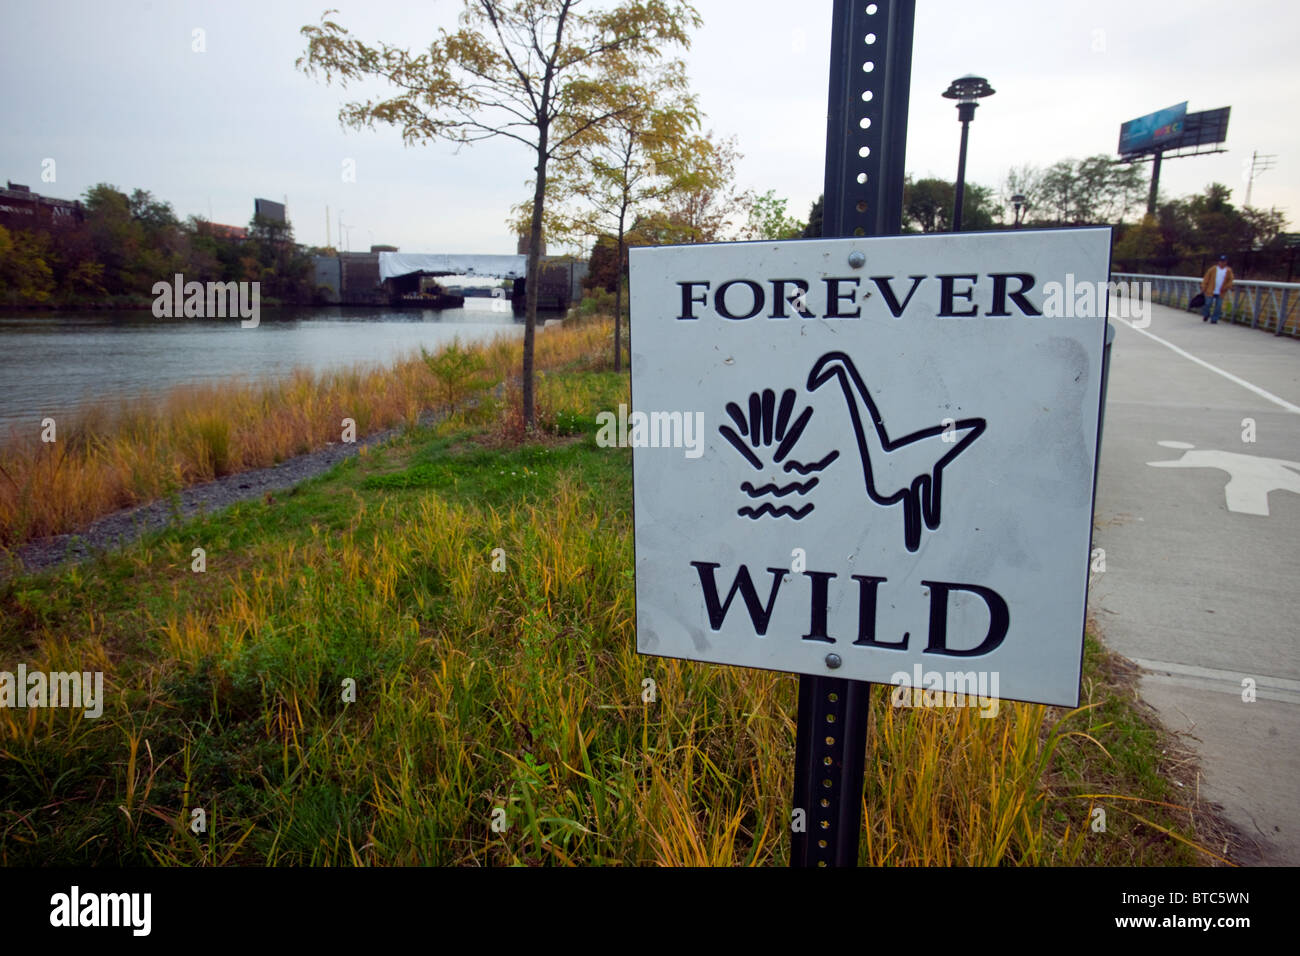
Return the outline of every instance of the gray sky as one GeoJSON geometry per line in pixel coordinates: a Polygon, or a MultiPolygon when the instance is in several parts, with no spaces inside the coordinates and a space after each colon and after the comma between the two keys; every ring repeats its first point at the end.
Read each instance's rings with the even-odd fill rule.
{"type": "MultiPolygon", "coordinates": [[[[407,3],[380,0],[238,0],[175,2],[139,0],[9,0],[0,45],[1,176],[55,197],[76,198],[97,181],[150,190],[178,211],[241,226],[251,217],[253,196],[287,201],[298,241],[323,245],[327,204],[336,233],[341,210],[353,251],[384,241],[413,252],[514,252],[514,240],[503,223],[512,204],[525,197],[532,164],[526,147],[505,139],[454,150],[445,144],[404,148],[395,130],[343,131],[337,121],[338,107],[354,94],[297,73],[292,64],[305,46],[299,30],[334,5],[337,20],[364,40],[423,46],[460,11],[459,0],[407,3]],[[342,182],[343,162],[355,161],[356,183],[342,182]],[[41,181],[45,159],[55,160],[55,182],[41,181]],[[193,52],[195,28],[204,30],[205,52],[193,52]]],[[[1165,162],[1162,196],[1196,193],[1212,180],[1228,184],[1241,205],[1251,150],[1277,155],[1275,167],[1256,178],[1253,205],[1280,207],[1300,229],[1300,129],[1294,121],[1298,74],[1293,41],[1300,32],[1300,5],[1288,0],[1233,2],[1117,0],[919,0],[915,39],[906,168],[915,175],[954,178],[959,130],[953,103],[939,96],[954,77],[971,72],[986,76],[998,93],[981,104],[972,127],[967,180],[998,188],[1010,166],[1115,152],[1120,122],[1187,100],[1191,111],[1232,106],[1226,154],[1165,162]]],[[[788,197],[790,212],[803,219],[822,186],[831,0],[696,0],[705,23],[685,57],[709,127],[740,140],[740,186],[788,197]]]]}

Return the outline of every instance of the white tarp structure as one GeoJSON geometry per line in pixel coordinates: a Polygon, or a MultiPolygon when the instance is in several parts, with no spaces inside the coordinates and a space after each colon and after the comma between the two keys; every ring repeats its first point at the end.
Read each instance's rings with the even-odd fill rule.
{"type": "Polygon", "coordinates": [[[382,252],[378,254],[380,280],[416,273],[447,275],[481,276],[486,278],[507,279],[525,278],[526,272],[526,255],[430,254],[411,254],[382,252]]]}

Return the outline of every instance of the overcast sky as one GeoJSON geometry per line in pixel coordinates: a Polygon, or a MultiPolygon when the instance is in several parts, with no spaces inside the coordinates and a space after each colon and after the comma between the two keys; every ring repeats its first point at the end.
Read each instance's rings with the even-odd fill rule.
{"type": "MultiPolygon", "coordinates": [[[[248,224],[254,196],[287,201],[298,241],[324,245],[327,205],[336,236],[341,214],[352,251],[387,242],[413,252],[514,252],[505,220],[512,204],[525,197],[532,164],[526,147],[503,139],[455,150],[446,145],[404,147],[396,130],[353,131],[340,128],[336,113],[350,93],[295,71],[294,60],[305,48],[299,30],[332,5],[339,21],[361,39],[420,47],[456,18],[460,0],[423,2],[263,0],[7,0],[0,44],[0,177],[70,200],[97,182],[150,190],[184,217],[194,213],[237,226],[248,224]],[[53,158],[55,182],[42,182],[42,162],[53,158]],[[355,162],[356,182],[343,182],[343,162],[355,162]],[[205,51],[194,52],[194,29],[202,29],[205,51]]],[[[1295,123],[1300,5],[1292,0],[1237,2],[1122,0],[919,0],[914,45],[906,169],[916,176],[955,177],[959,129],[953,104],[939,96],[953,78],[970,72],[986,76],[997,93],[982,103],[972,127],[967,180],[998,188],[1010,166],[1116,152],[1120,122],[1187,100],[1190,111],[1232,106],[1226,153],[1164,163],[1162,197],[1198,192],[1214,180],[1232,186],[1234,203],[1243,204],[1251,152],[1276,155],[1275,167],[1257,177],[1252,204],[1281,207],[1300,230],[1300,126],[1295,123]]],[[[740,186],[789,198],[791,212],[802,219],[822,187],[831,0],[696,0],[704,22],[685,58],[710,128],[739,138],[740,186]]]]}

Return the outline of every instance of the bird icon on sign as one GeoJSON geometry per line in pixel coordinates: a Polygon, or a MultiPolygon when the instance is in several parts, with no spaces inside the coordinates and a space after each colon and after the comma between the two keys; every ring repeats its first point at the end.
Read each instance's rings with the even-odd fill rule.
{"type": "MultiPolygon", "coordinates": [[[[938,530],[941,520],[944,470],[984,432],[987,423],[983,418],[949,419],[907,435],[892,437],[866,384],[851,357],[842,351],[831,351],[816,359],[805,384],[810,397],[830,381],[837,381],[849,414],[853,446],[857,451],[867,500],[882,507],[903,506],[904,544],[910,553],[919,549],[923,529],[938,530]]],[[[750,500],[795,498],[798,504],[763,502],[742,506],[736,514],[752,519],[789,517],[799,521],[814,510],[814,501],[803,499],[822,484],[820,474],[841,456],[839,448],[807,464],[790,457],[815,412],[811,404],[795,415],[798,393],[793,389],[785,389],[778,400],[775,390],[767,388],[749,394],[747,409],[732,401],[724,406],[731,423],[719,426],[719,432],[752,468],[761,471],[780,465],[783,471],[804,478],[787,484],[742,482],[741,490],[750,500]],[[770,454],[770,464],[762,460],[770,454]]]]}
{"type": "Polygon", "coordinates": [[[891,438],[880,413],[852,359],[845,352],[827,352],[817,360],[809,374],[807,386],[811,393],[833,379],[839,382],[850,415],[855,442],[860,457],[867,498],[881,506],[903,505],[905,547],[913,552],[919,548],[923,525],[933,531],[940,526],[944,469],[985,431],[986,421],[981,418],[951,420],[899,437],[891,438]]]}

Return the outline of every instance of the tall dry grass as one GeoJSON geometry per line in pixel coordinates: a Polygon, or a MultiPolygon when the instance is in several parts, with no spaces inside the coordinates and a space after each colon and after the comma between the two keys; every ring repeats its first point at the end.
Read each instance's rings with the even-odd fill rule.
{"type": "MultiPolygon", "coordinates": [[[[134,546],[99,568],[68,567],[46,583],[30,579],[0,592],[0,669],[103,670],[108,699],[99,720],[68,709],[0,709],[0,865],[410,865],[781,865],[789,856],[797,680],[792,675],[641,656],[635,652],[630,452],[597,447],[592,425],[564,440],[500,447],[456,423],[445,423],[282,502],[245,507],[134,546]],[[193,541],[207,542],[212,562],[203,576],[191,573],[193,541]],[[190,810],[206,810],[208,832],[191,831],[190,810]],[[354,680],[355,701],[340,694],[354,680]]],[[[1116,771],[1135,751],[1117,703],[1095,698],[1089,671],[1087,706],[1065,713],[1008,701],[989,719],[973,708],[892,707],[883,687],[873,694],[861,860],[876,865],[1140,864],[1190,858],[1190,820],[1113,815],[1107,833],[1089,831],[1092,807],[1166,809],[1116,771]],[[1094,759],[1071,784],[1062,775],[1082,754],[1094,759]],[[1160,848],[1177,841],[1184,858],[1160,848]]],[[[538,404],[582,421],[627,399],[627,377],[598,373],[542,376],[538,404]]],[[[539,337],[539,364],[600,366],[612,327],[596,323],[539,337]]],[[[492,345],[491,358],[507,370],[516,352],[492,345]]]]}
{"type": "MultiPolygon", "coordinates": [[[[791,675],[639,656],[635,651],[630,518],[619,495],[565,467],[540,499],[493,509],[436,493],[359,500],[347,527],[291,546],[274,537],[249,549],[250,567],[230,575],[202,607],[180,601],[145,611],[141,626],[154,637],[147,661],[109,662],[101,639],[86,637],[76,653],[58,641],[43,642],[36,656],[46,668],[93,659],[108,672],[114,704],[100,722],[46,710],[0,715],[0,748],[25,780],[10,815],[0,814],[0,845],[18,861],[42,845],[60,861],[153,862],[171,865],[267,864],[330,865],[781,865],[788,858],[796,680],[791,675]],[[186,826],[191,805],[206,808],[210,835],[196,839],[186,826]],[[357,704],[339,704],[343,677],[357,680],[357,704]],[[506,573],[494,573],[489,554],[499,546],[509,558],[506,573]],[[43,807],[59,799],[68,804],[57,818],[43,807]],[[656,682],[653,702],[643,694],[647,677],[656,682]]],[[[980,719],[974,710],[892,709],[884,692],[874,695],[862,858],[874,865],[1062,864],[1078,858],[1088,813],[1084,803],[1068,808],[1079,824],[1062,834],[1044,826],[1044,811],[1053,804],[1044,775],[1060,733],[1041,706],[1006,703],[996,719],[980,719]]]]}
{"type": "MultiPolygon", "coordinates": [[[[119,509],[161,499],[185,487],[228,474],[269,466],[343,439],[343,419],[353,419],[357,438],[404,423],[413,424],[423,412],[437,405],[436,383],[422,358],[412,354],[387,367],[358,366],[318,373],[299,368],[282,380],[264,384],[237,382],[175,388],[157,400],[140,398],[99,405],[73,415],[56,417],[56,442],[41,442],[40,435],[14,436],[0,448],[0,547],[12,548],[35,538],[73,531],[119,509]]],[[[581,361],[608,332],[598,323],[547,329],[536,337],[535,364],[540,371],[581,361]]],[[[499,339],[471,347],[486,360],[487,373],[499,381],[519,376],[522,363],[522,341],[499,339]]]]}

